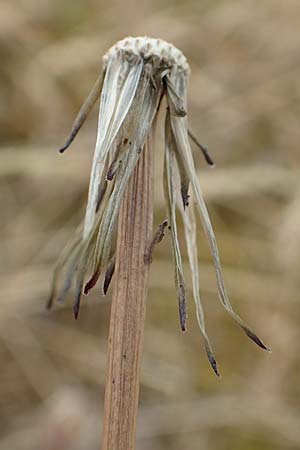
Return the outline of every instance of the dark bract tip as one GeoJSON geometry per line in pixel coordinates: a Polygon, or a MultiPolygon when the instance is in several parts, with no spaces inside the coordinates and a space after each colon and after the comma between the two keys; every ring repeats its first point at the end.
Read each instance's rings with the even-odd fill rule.
{"type": "Polygon", "coordinates": [[[245,332],[250,339],[254,342],[261,348],[269,352],[271,352],[271,349],[267,346],[264,343],[257,335],[246,327],[242,327],[245,332]]]}
{"type": "Polygon", "coordinates": [[[207,355],[211,366],[215,374],[220,378],[221,378],[220,372],[219,372],[216,360],[211,351],[207,349],[207,355]]]}
{"type": "Polygon", "coordinates": [[[63,147],[59,148],[58,152],[62,154],[63,153],[65,152],[66,149],[67,151],[67,147],[68,148],[70,144],[65,144],[63,147]]]}
{"type": "Polygon", "coordinates": [[[45,306],[47,310],[50,310],[53,304],[54,296],[54,294],[53,289],[48,298],[45,306]]]}
{"type": "Polygon", "coordinates": [[[93,274],[92,276],[86,284],[85,283],[84,290],[84,294],[87,295],[90,290],[94,287],[98,280],[100,275],[100,273],[97,269],[93,274]]]}
{"type": "Polygon", "coordinates": [[[79,311],[79,307],[76,305],[73,306],[74,319],[76,320],[78,319],[79,311]]]}

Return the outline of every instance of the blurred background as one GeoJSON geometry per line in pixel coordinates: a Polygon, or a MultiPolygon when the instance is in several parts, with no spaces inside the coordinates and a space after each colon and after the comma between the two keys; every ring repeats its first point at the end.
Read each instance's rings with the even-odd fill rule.
{"type": "MultiPolygon", "coordinates": [[[[201,141],[207,144],[217,164],[215,169],[207,168],[197,148],[194,153],[199,175],[219,245],[228,290],[234,306],[273,350],[269,355],[251,343],[230,319],[218,302],[214,274],[208,247],[200,226],[201,287],[208,328],[223,379],[218,380],[208,366],[190,295],[188,332],[183,335],[179,329],[169,236],[157,247],[151,270],[142,370],[137,450],[199,450],[300,449],[299,323],[300,211],[300,83],[300,0],[201,0],[129,0],[125,1],[83,0],[1,0],[0,27],[0,150],[1,248],[0,271],[1,294],[0,335],[0,448],[4,450],[74,450],[99,449],[111,289],[107,298],[102,298],[97,287],[83,301],[79,320],[75,323],[71,308],[72,294],[65,306],[46,311],[45,307],[53,266],[61,250],[83,217],[97,125],[96,107],[70,150],[63,157],[55,151],[64,142],[76,113],[101,69],[101,58],[111,44],[127,35],[149,35],[171,41],[185,53],[192,69],[189,91],[189,112],[191,125],[201,141]]],[[[166,217],[161,186],[162,130],[158,128],[156,151],[156,224],[166,217]]]]}

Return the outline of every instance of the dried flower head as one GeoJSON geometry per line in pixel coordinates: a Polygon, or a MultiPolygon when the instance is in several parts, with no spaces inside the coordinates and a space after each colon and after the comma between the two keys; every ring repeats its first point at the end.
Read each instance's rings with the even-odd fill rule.
{"type": "MultiPolygon", "coordinates": [[[[194,204],[202,222],[210,246],[216,274],[219,297],[225,309],[252,340],[263,349],[268,349],[259,337],[257,337],[233,310],[226,292],[214,233],[203,198],[194,164],[189,138],[201,149],[208,164],[214,165],[206,147],[202,146],[188,128],[187,113],[187,83],[190,70],[185,56],[174,46],[162,40],[145,37],[137,38],[128,37],[114,45],[103,58],[103,69],[96,83],[75,120],[69,139],[59,152],[63,152],[69,147],[95,102],[101,95],[97,138],[91,174],[87,207],[83,228],[57,263],[48,306],[50,307],[54,299],[63,300],[74,278],[76,287],[74,306],[74,314],[77,319],[82,291],[86,294],[96,283],[101,275],[103,279],[103,292],[106,293],[114,272],[115,260],[114,234],[123,195],[130,177],[143,149],[145,141],[153,127],[163,98],[166,97],[164,174],[163,178],[175,267],[175,277],[179,306],[180,323],[182,330],[186,330],[186,298],[182,259],[177,230],[176,207],[178,200],[174,178],[179,174],[181,189],[181,198],[179,206],[183,220],[188,256],[192,277],[192,287],[199,327],[203,336],[208,357],[214,371],[218,374],[217,366],[206,331],[203,311],[199,291],[199,275],[194,204]],[[59,285],[59,279],[63,273],[63,283],[59,285]]],[[[153,239],[146,259],[151,262],[153,245],[162,239],[168,221],[164,221],[153,239]]]]}

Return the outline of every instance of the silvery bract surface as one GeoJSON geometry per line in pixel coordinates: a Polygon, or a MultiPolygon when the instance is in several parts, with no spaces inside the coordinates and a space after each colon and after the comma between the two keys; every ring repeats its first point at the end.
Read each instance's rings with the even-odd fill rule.
{"type": "MultiPolygon", "coordinates": [[[[161,40],[144,37],[140,38],[127,38],[113,46],[103,58],[103,69],[96,83],[75,120],[69,139],[60,151],[65,151],[75,137],[95,102],[100,97],[98,132],[91,173],[88,199],[84,224],[60,258],[56,266],[48,306],[52,305],[54,298],[62,301],[74,281],[75,287],[74,314],[77,319],[82,291],[87,294],[100,278],[105,295],[113,275],[115,262],[115,231],[122,199],[130,176],[142,152],[146,139],[152,132],[160,106],[165,109],[165,151],[163,180],[175,269],[175,283],[177,291],[181,329],[186,330],[186,290],[177,224],[177,214],[179,209],[183,219],[188,257],[191,272],[193,293],[198,321],[209,360],[215,372],[219,374],[217,366],[205,327],[204,315],[200,297],[200,287],[196,231],[195,208],[202,222],[210,247],[215,269],[219,297],[223,306],[250,338],[262,348],[268,349],[233,310],[226,292],[215,236],[203,198],[195,168],[189,138],[201,149],[207,162],[213,164],[206,148],[200,144],[188,128],[187,109],[187,86],[189,67],[184,55],[172,45],[161,40]],[[181,196],[178,200],[174,178],[180,176],[181,196]],[[162,103],[164,96],[167,101],[162,103]]],[[[164,222],[153,242],[161,240],[166,223],[164,222]]]]}

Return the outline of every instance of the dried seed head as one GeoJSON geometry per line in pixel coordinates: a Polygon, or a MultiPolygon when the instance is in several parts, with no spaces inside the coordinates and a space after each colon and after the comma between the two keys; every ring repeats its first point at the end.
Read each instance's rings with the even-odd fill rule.
{"type": "Polygon", "coordinates": [[[117,54],[121,54],[126,59],[131,62],[133,58],[140,58],[149,63],[152,64],[153,68],[162,69],[173,68],[179,72],[189,73],[190,69],[186,59],[182,52],[173,45],[161,39],[156,39],[145,36],[146,37],[127,37],[124,39],[119,41],[109,49],[103,58],[104,67],[106,67],[109,59],[114,58],[117,54]]]}
{"type": "MultiPolygon", "coordinates": [[[[110,48],[103,58],[104,65],[103,70],[75,121],[69,138],[61,151],[65,150],[74,139],[96,99],[100,97],[100,103],[97,139],[92,168],[86,214],[81,238],[76,240],[65,257],[61,259],[55,272],[52,291],[48,304],[50,308],[54,297],[61,298],[66,294],[74,276],[76,280],[76,295],[74,310],[76,318],[79,311],[80,299],[82,288],[86,293],[96,284],[97,280],[105,275],[103,290],[106,292],[113,273],[115,260],[114,235],[120,207],[128,181],[140,156],[147,138],[153,129],[162,98],[166,96],[164,185],[174,262],[180,321],[182,330],[186,330],[186,302],[184,272],[177,226],[177,207],[181,208],[192,280],[193,295],[196,307],[196,314],[209,360],[214,371],[218,374],[217,366],[206,331],[204,316],[200,296],[200,289],[196,235],[196,223],[193,210],[195,204],[208,239],[215,268],[219,298],[225,309],[251,339],[262,348],[268,349],[233,310],[226,292],[216,240],[203,197],[193,159],[189,138],[201,149],[207,162],[213,166],[213,162],[206,148],[202,145],[188,128],[187,111],[187,81],[190,70],[186,59],[182,52],[172,45],[162,40],[145,37],[127,37],[110,48]],[[178,202],[176,175],[180,180],[182,199],[178,202]],[[57,285],[58,276],[64,271],[64,281],[60,290],[57,285]]],[[[161,240],[167,221],[155,237],[145,258],[145,265],[151,262],[153,245],[161,240]]]]}

